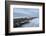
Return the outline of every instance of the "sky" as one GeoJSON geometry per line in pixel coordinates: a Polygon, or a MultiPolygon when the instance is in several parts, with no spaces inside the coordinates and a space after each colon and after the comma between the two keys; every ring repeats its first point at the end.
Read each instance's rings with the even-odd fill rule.
{"type": "Polygon", "coordinates": [[[13,11],[13,15],[14,17],[25,16],[34,16],[39,17],[39,9],[27,8],[14,8],[13,11]]]}

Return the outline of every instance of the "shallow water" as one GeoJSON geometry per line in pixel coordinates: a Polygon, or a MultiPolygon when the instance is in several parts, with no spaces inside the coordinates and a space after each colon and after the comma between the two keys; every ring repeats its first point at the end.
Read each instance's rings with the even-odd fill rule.
{"type": "Polygon", "coordinates": [[[29,21],[31,21],[32,22],[22,25],[22,27],[39,27],[39,19],[37,18],[29,21]]]}

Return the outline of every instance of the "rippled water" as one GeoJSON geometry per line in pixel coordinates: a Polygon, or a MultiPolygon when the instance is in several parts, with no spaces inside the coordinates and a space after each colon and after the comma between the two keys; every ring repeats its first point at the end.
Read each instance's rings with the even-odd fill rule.
{"type": "Polygon", "coordinates": [[[37,18],[29,21],[31,22],[23,25],[21,26],[23,27],[39,27],[39,19],[37,18]]]}

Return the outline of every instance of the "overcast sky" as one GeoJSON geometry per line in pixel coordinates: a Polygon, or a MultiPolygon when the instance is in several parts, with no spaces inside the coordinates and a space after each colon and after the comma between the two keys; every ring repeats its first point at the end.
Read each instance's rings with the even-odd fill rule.
{"type": "Polygon", "coordinates": [[[13,14],[14,18],[16,15],[16,17],[23,16],[37,16],[38,18],[39,14],[39,9],[35,9],[29,8],[14,8],[13,10],[13,14]]]}

